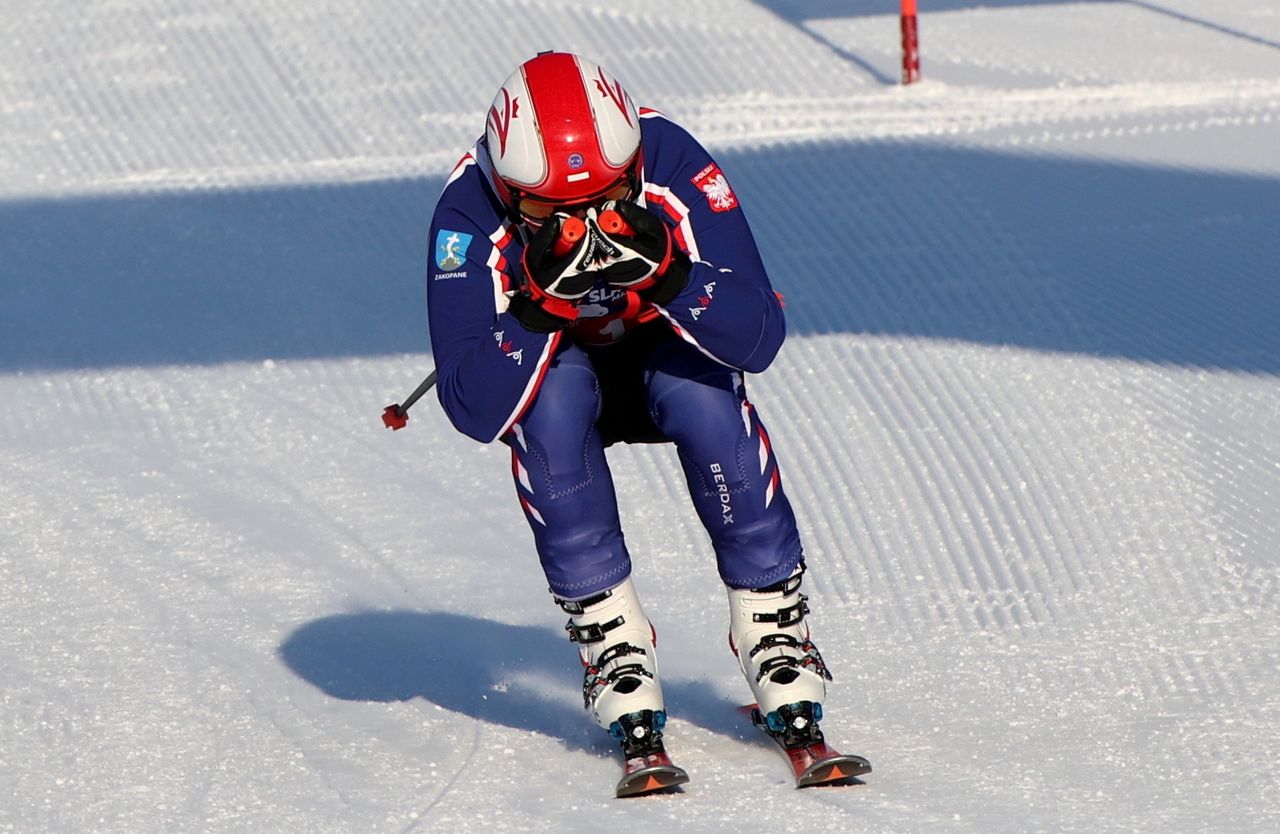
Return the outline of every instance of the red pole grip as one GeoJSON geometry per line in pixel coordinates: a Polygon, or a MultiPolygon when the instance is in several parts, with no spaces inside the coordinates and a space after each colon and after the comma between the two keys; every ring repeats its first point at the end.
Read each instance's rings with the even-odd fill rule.
{"type": "Polygon", "coordinates": [[[625,220],[619,212],[610,209],[600,213],[597,221],[601,230],[608,234],[629,237],[634,236],[634,231],[625,220]]]}
{"type": "Polygon", "coordinates": [[[579,218],[570,216],[563,220],[559,235],[553,248],[553,255],[561,257],[569,252],[587,234],[587,228],[584,222],[579,218]]]}

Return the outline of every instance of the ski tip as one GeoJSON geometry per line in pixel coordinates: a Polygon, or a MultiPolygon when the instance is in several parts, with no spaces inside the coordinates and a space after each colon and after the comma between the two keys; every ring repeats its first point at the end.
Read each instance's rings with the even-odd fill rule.
{"type": "Polygon", "coordinates": [[[674,766],[664,766],[644,769],[628,775],[617,784],[615,795],[619,798],[633,797],[673,791],[690,780],[687,774],[682,768],[674,766]]]}
{"type": "Polygon", "coordinates": [[[801,788],[822,785],[838,785],[861,784],[860,776],[870,773],[872,769],[870,762],[860,756],[844,755],[837,758],[817,762],[809,767],[797,779],[797,788],[801,788]]]}

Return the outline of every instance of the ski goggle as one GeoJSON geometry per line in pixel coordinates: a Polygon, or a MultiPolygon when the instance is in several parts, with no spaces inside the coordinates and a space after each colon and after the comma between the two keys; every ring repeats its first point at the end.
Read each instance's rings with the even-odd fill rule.
{"type": "Polygon", "coordinates": [[[557,212],[571,215],[600,205],[611,200],[626,200],[632,196],[633,189],[632,178],[628,176],[607,190],[589,199],[573,203],[565,203],[546,201],[533,196],[518,196],[515,202],[516,211],[524,219],[538,223],[557,212]]]}
{"type": "Polygon", "coordinates": [[[634,157],[618,180],[586,198],[567,203],[549,200],[506,183],[509,215],[513,218],[522,221],[535,230],[549,217],[556,213],[580,215],[590,208],[598,208],[608,200],[634,200],[641,192],[643,156],[638,149],[634,157]]]}

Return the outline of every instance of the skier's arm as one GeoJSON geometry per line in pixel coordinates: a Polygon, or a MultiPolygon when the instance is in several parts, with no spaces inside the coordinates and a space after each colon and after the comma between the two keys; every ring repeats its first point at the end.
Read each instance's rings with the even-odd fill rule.
{"type": "Polygon", "coordinates": [[[676,163],[660,177],[669,185],[648,185],[645,195],[648,207],[666,220],[678,245],[691,256],[688,285],[658,309],[680,335],[719,361],[748,372],[761,372],[773,361],[785,337],[785,321],[780,301],[774,292],[741,206],[713,158],[691,137],[680,128],[662,118],[655,157],[659,164],[674,156],[676,163]]]}
{"type": "Polygon", "coordinates": [[[431,341],[438,374],[437,392],[442,406],[456,429],[481,442],[491,442],[504,434],[530,404],[559,341],[560,333],[540,333],[529,330],[506,310],[507,267],[499,249],[490,236],[458,212],[441,209],[433,220],[429,239],[434,249],[428,272],[427,298],[431,341]],[[454,255],[461,262],[455,262],[445,250],[455,234],[454,255]]]}
{"type": "MultiPolygon", "coordinates": [[[[772,363],[785,338],[785,318],[778,298],[772,289],[763,268],[719,266],[715,261],[698,260],[691,263],[688,283],[682,291],[658,309],[680,335],[722,363],[753,373],[761,372],[772,363]]],[[[753,242],[749,242],[750,257],[759,260],[753,242]]]]}

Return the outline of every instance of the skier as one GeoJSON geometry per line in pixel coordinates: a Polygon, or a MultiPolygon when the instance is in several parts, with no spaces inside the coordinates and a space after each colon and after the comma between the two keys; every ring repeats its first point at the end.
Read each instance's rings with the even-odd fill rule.
{"type": "MultiPolygon", "coordinates": [[[[434,253],[428,276],[429,323],[441,404],[455,428],[482,442],[501,441],[511,448],[515,489],[554,599],[569,615],[567,630],[581,653],[584,706],[643,766],[666,762],[661,739],[666,715],[652,629],[630,577],[632,564],[622,532],[605,448],[615,443],[674,443],[694,505],[711,540],[730,603],[730,641],[769,731],[795,744],[822,738],[816,727],[829,674],[809,634],[800,537],[765,427],[745,392],[744,375],[768,368],[784,339],[784,312],[766,274],[738,198],[717,163],[688,133],[657,111],[636,107],[619,81],[596,64],[573,54],[547,51],[521,65],[501,86],[488,112],[485,133],[453,169],[434,213],[430,233],[434,253]]],[[[633,792],[684,781],[677,767],[657,772],[633,792]]]]}

